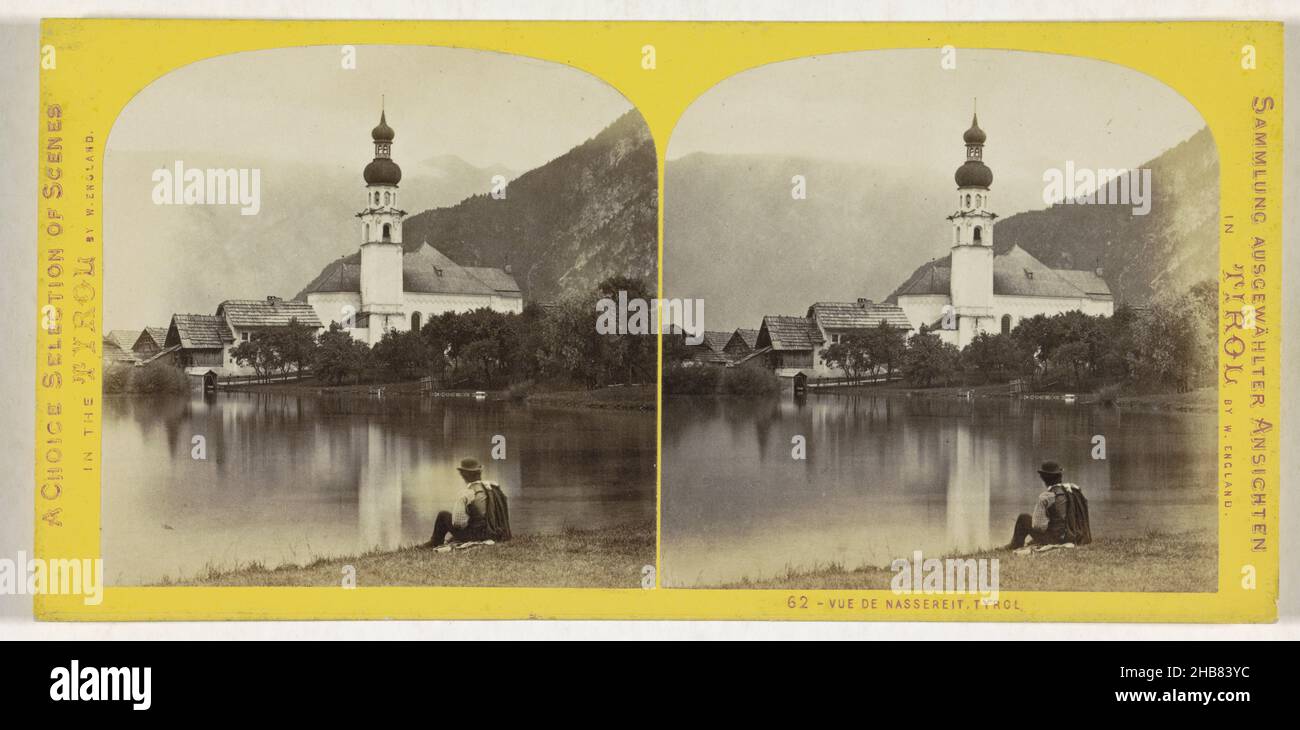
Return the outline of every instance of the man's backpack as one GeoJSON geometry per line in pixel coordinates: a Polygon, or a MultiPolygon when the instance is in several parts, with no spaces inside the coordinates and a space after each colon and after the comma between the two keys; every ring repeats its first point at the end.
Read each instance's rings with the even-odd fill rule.
{"type": "Polygon", "coordinates": [[[1067,532],[1066,539],[1077,545],[1089,544],[1092,540],[1088,502],[1082,491],[1076,484],[1060,484],[1052,490],[1061,489],[1057,494],[1062,494],[1066,499],[1064,521],[1067,532]]]}
{"type": "Polygon", "coordinates": [[[484,515],[486,526],[487,538],[497,541],[509,541],[512,537],[509,515],[508,499],[498,484],[479,481],[476,485],[481,488],[485,497],[485,503],[484,515]]]}

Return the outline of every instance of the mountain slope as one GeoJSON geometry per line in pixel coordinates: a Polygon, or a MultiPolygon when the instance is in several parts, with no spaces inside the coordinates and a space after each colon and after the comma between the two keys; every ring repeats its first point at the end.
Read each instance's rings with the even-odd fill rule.
{"type": "Polygon", "coordinates": [[[1208,128],[1204,129],[1140,167],[1152,169],[1153,203],[1147,216],[1133,216],[1129,205],[1055,205],[1045,210],[1015,214],[995,225],[994,247],[1001,252],[1017,244],[1052,268],[1103,269],[1103,275],[1119,303],[1142,304],[1165,291],[1181,291],[1202,280],[1214,277],[1218,261],[1218,154],[1208,128]]]}
{"type": "MultiPolygon", "coordinates": [[[[403,225],[404,249],[413,251],[426,241],[462,266],[511,267],[527,301],[550,301],[569,293],[589,289],[606,277],[618,274],[640,277],[653,284],[657,276],[657,179],[655,151],[649,131],[639,113],[633,109],[594,137],[555,159],[510,181],[502,200],[481,192],[451,206],[428,210],[408,217],[403,225]]],[[[344,258],[351,263],[359,261],[359,251],[344,258]]],[[[316,285],[314,279],[303,291],[316,285]]]]}

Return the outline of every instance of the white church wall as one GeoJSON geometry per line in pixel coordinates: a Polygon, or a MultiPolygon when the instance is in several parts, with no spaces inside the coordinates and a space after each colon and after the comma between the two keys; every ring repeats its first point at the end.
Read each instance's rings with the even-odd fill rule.
{"type": "Polygon", "coordinates": [[[361,305],[360,296],[357,292],[316,292],[308,295],[308,302],[315,312],[318,318],[327,329],[332,321],[342,323],[349,314],[354,318],[360,314],[361,305]]]}

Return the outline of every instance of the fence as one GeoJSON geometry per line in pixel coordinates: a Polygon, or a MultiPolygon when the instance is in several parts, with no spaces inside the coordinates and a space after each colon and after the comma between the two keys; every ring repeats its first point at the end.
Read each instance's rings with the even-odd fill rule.
{"type": "Polygon", "coordinates": [[[227,376],[218,376],[216,383],[216,387],[226,387],[242,385],[263,384],[281,382],[292,382],[308,378],[312,375],[311,370],[305,370],[285,373],[263,375],[227,376]]]}

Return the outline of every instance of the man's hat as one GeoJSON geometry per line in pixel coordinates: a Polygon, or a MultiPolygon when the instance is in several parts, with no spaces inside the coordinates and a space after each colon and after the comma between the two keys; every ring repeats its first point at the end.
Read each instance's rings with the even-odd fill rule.
{"type": "Polygon", "coordinates": [[[1054,461],[1044,461],[1038,470],[1039,474],[1059,476],[1063,474],[1063,471],[1060,465],[1054,461]]]}
{"type": "Polygon", "coordinates": [[[473,458],[466,458],[461,460],[460,465],[456,468],[462,472],[482,472],[482,466],[479,461],[473,458]]]}

